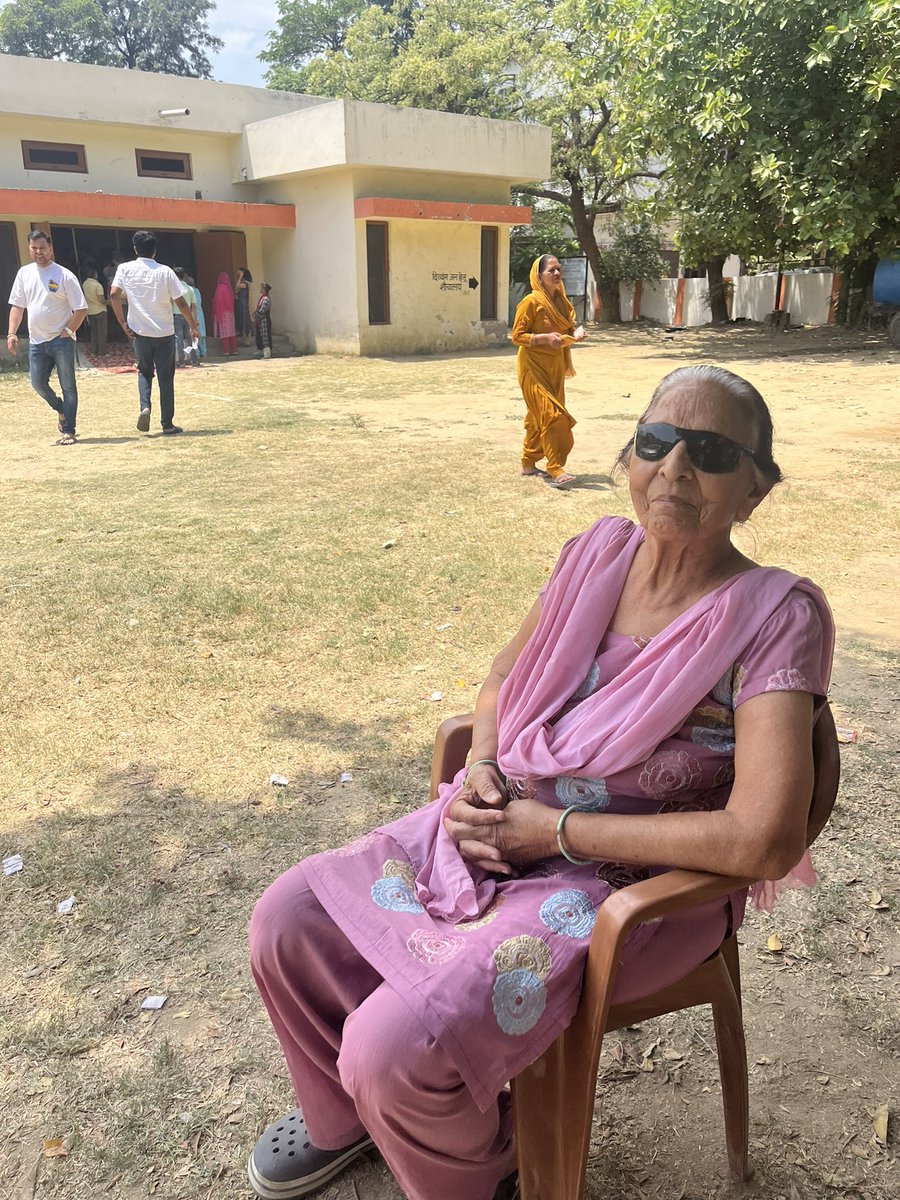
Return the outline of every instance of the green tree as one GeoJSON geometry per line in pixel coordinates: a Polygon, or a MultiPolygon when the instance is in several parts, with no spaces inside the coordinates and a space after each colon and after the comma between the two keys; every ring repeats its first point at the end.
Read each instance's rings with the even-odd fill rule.
{"type": "Polygon", "coordinates": [[[509,65],[516,56],[517,40],[507,5],[497,0],[404,0],[367,5],[356,0],[315,0],[310,6],[295,0],[279,0],[279,24],[259,58],[270,65],[265,77],[269,86],[293,89],[307,93],[497,117],[519,111],[521,102],[514,90],[515,75],[509,65]]]}
{"type": "MultiPolygon", "coordinates": [[[[658,174],[622,153],[637,141],[617,144],[622,117],[617,111],[616,87],[623,59],[617,46],[591,26],[589,18],[598,8],[586,0],[384,0],[381,4],[354,7],[356,0],[321,0],[298,9],[296,0],[280,0],[278,25],[261,57],[269,64],[267,83],[320,94],[546,124],[554,130],[551,178],[536,186],[522,186],[517,193],[558,205],[591,266],[601,294],[604,317],[618,320],[618,292],[601,270],[594,225],[599,214],[619,211],[639,180],[655,179],[658,174]],[[338,32],[329,43],[320,34],[323,25],[338,32]]],[[[611,21],[621,0],[603,0],[611,21]]]]}
{"type": "Polygon", "coordinates": [[[537,200],[532,207],[532,224],[515,226],[510,229],[510,278],[518,283],[527,284],[532,263],[543,254],[552,254],[561,259],[578,256],[582,252],[566,216],[565,210],[559,205],[537,200]]]}
{"type": "MultiPolygon", "coordinates": [[[[726,253],[772,260],[813,250],[830,252],[835,258],[870,257],[897,244],[900,233],[900,0],[796,0],[786,7],[746,0],[623,0],[625,17],[610,34],[632,67],[625,81],[630,109],[645,115],[629,127],[633,155],[650,154],[665,163],[665,187],[659,197],[662,214],[679,217],[681,250],[688,264],[707,265],[714,316],[725,316],[720,273],[726,253]]],[[[594,4],[594,29],[606,29],[604,6],[594,4]]]]}
{"type": "Polygon", "coordinates": [[[19,0],[0,9],[0,52],[38,58],[65,60],[202,78],[211,78],[211,64],[206,54],[222,49],[223,41],[209,32],[207,21],[216,0],[19,0]]]}

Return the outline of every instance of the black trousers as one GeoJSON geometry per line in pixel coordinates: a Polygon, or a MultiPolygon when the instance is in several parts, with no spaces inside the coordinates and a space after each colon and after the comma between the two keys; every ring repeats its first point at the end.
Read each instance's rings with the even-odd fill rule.
{"type": "Polygon", "coordinates": [[[135,335],[134,348],[139,375],[138,379],[140,406],[142,410],[151,408],[152,385],[155,372],[158,384],[161,427],[165,429],[172,426],[174,417],[175,338],[174,334],[161,337],[135,335]]]}

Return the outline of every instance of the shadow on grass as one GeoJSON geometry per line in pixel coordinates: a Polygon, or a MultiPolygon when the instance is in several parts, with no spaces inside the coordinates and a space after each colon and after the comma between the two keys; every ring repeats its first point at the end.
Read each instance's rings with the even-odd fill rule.
{"type": "Polygon", "coordinates": [[[198,438],[228,436],[233,435],[234,430],[226,428],[227,429],[216,429],[184,430],[178,435],[167,435],[160,431],[144,435],[144,439],[168,441],[166,440],[181,441],[188,438],[198,438]]]}
{"type": "Polygon", "coordinates": [[[139,437],[133,436],[109,437],[83,437],[79,436],[77,440],[79,445],[83,446],[92,445],[121,445],[139,441],[139,437]]]}

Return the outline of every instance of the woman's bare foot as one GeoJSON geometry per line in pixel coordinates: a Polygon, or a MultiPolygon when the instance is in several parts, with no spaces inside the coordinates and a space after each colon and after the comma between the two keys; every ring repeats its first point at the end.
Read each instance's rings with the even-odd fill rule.
{"type": "Polygon", "coordinates": [[[546,477],[546,472],[535,467],[530,469],[527,469],[523,467],[520,474],[525,477],[546,477]]]}

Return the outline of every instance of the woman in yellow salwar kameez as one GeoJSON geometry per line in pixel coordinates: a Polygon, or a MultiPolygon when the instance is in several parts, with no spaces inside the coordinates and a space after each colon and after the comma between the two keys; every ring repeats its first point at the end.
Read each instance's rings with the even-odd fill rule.
{"type": "Polygon", "coordinates": [[[550,486],[563,487],[576,482],[576,477],[565,471],[566,460],[574,444],[572,429],[575,422],[565,406],[565,379],[574,376],[569,347],[585,338],[585,330],[576,324],[575,312],[565,293],[559,261],[554,255],[543,255],[532,264],[529,279],[532,290],[518,306],[510,339],[519,347],[517,360],[518,378],[526,405],[525,434],[522,456],[522,475],[547,477],[550,486]],[[546,458],[547,472],[539,471],[536,464],[546,458]]]}

